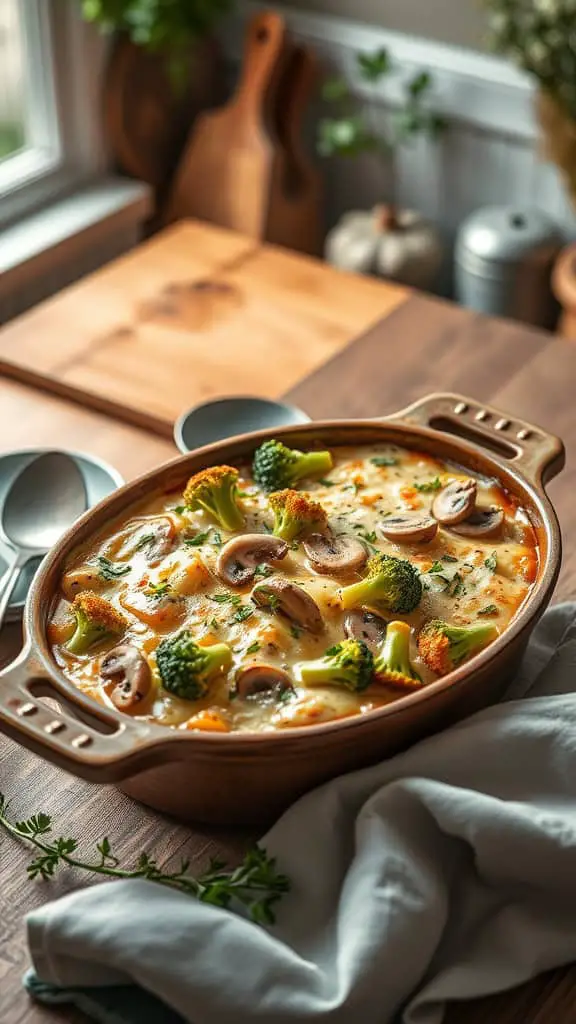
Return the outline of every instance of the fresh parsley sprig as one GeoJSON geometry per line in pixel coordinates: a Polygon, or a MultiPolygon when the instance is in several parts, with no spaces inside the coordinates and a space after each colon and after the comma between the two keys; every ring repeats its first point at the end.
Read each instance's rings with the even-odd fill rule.
{"type": "Polygon", "coordinates": [[[130,869],[121,868],[107,836],[96,844],[96,853],[93,860],[83,860],[78,854],[78,839],[52,836],[52,821],[50,816],[42,812],[22,821],[13,821],[9,816],[9,802],[0,793],[0,827],[16,839],[28,843],[36,849],[37,855],[27,867],[29,878],[50,880],[61,867],[74,868],[91,873],[122,879],[142,878],[182,892],[214,906],[233,909],[240,904],[247,908],[253,921],[260,924],[274,924],[274,909],[276,904],[290,888],[290,878],[278,871],[275,858],[269,856],[263,848],[257,845],[248,851],[240,865],[233,869],[227,869],[225,863],[216,859],[211,860],[208,870],[196,877],[189,873],[190,860],[183,859],[175,870],[169,870],[146,852],[141,853],[134,867],[130,869]]]}

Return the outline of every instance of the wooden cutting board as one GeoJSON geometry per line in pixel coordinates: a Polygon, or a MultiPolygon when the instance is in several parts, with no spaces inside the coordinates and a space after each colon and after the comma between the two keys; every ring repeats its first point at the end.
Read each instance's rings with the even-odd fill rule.
{"type": "Polygon", "coordinates": [[[0,372],[74,399],[87,407],[105,410],[128,422],[147,427],[164,436],[171,436],[173,421],[182,411],[208,398],[231,394],[253,394],[275,398],[347,345],[349,341],[402,302],[409,293],[405,288],[341,272],[310,258],[270,246],[259,246],[246,237],[198,222],[186,222],[169,229],[19,318],[0,331],[0,372]]]}

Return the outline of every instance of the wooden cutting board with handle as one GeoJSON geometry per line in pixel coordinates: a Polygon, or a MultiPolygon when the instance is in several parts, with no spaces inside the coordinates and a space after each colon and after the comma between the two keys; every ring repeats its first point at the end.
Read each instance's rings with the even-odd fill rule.
{"type": "Polygon", "coordinates": [[[164,222],[169,223],[185,217],[198,217],[258,239],[264,238],[269,207],[274,200],[272,192],[278,177],[277,165],[282,159],[282,149],[275,136],[271,115],[277,87],[289,52],[285,22],[279,14],[266,11],[253,16],[248,26],[243,66],[237,91],[229,103],[220,109],[203,114],[197,121],[183,154],[165,210],[164,222]]]}

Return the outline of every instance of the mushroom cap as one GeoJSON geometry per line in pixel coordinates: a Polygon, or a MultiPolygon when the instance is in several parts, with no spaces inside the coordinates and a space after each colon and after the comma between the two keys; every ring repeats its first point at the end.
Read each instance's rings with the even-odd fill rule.
{"type": "Polygon", "coordinates": [[[365,547],[357,538],[348,535],[336,536],[331,533],[314,533],[303,539],[303,547],[314,571],[320,574],[339,575],[359,571],[367,561],[367,552],[365,547]]]}
{"type": "Polygon", "coordinates": [[[432,504],[432,514],[438,522],[450,526],[459,523],[465,519],[473,512],[476,502],[477,485],[474,479],[456,480],[449,484],[438,493],[432,504]]]}
{"type": "Polygon", "coordinates": [[[117,680],[116,684],[110,695],[113,704],[120,710],[125,710],[137,704],[147,696],[151,687],[151,672],[148,663],[139,650],[131,644],[120,644],[105,655],[100,666],[100,674],[104,680],[117,680]]]}
{"type": "Polygon", "coordinates": [[[220,551],[216,565],[216,570],[221,579],[231,586],[241,587],[252,583],[255,578],[256,567],[261,564],[280,561],[285,558],[289,550],[288,544],[280,538],[267,534],[254,533],[240,535],[229,540],[220,551]]]}
{"type": "Polygon", "coordinates": [[[320,610],[314,600],[303,588],[292,582],[279,577],[271,577],[264,582],[258,584],[253,588],[251,597],[255,604],[266,609],[283,615],[302,628],[314,634],[323,632],[324,624],[320,610]]]}
{"type": "Polygon", "coordinates": [[[287,672],[280,668],[266,664],[255,664],[239,670],[236,676],[236,694],[243,699],[264,694],[275,694],[279,696],[284,693],[294,690],[291,678],[287,672]]]}
{"type": "Polygon", "coordinates": [[[386,539],[402,543],[422,543],[431,541],[436,536],[438,529],[438,521],[430,515],[424,514],[411,514],[407,513],[390,516],[384,519],[379,525],[380,531],[386,539]]]}
{"type": "Polygon", "coordinates": [[[489,507],[476,507],[472,514],[465,520],[454,527],[454,532],[460,535],[468,537],[484,537],[486,538],[494,536],[500,532],[504,521],[504,513],[503,509],[495,506],[489,507]]]}
{"type": "Polygon", "coordinates": [[[373,653],[381,647],[386,635],[387,624],[386,620],[376,613],[365,609],[353,609],[345,615],[343,624],[344,632],[347,638],[359,640],[366,644],[373,653]]]}

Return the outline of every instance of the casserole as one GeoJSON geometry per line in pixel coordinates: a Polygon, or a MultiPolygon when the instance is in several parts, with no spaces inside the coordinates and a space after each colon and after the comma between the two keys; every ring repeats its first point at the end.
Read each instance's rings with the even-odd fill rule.
{"type": "Polygon", "coordinates": [[[17,661],[0,674],[0,729],[39,755],[92,782],[119,782],[124,791],[152,807],[183,818],[224,823],[268,821],[306,790],[334,776],[389,756],[412,742],[497,699],[517,665],[535,623],[550,600],[560,567],[561,545],[557,519],[543,488],[547,480],[562,468],[565,453],[561,441],[524,422],[457,395],[433,395],[392,416],[375,420],[321,422],[246,435],[200,449],[153,472],[120,490],[84,516],[47,557],[29,595],[25,615],[25,647],[17,661]],[[537,536],[540,556],[536,580],[524,604],[501,637],[463,666],[422,689],[364,715],[288,729],[280,733],[207,734],[172,731],[151,722],[137,720],[100,705],[76,689],[56,665],[45,633],[64,565],[71,552],[108,522],[151,492],[181,488],[191,473],[215,463],[242,459],[271,436],[299,448],[318,443],[333,447],[384,442],[429,453],[495,479],[522,503],[537,536]],[[55,711],[41,701],[42,696],[54,697],[61,710],[55,711]]]}

